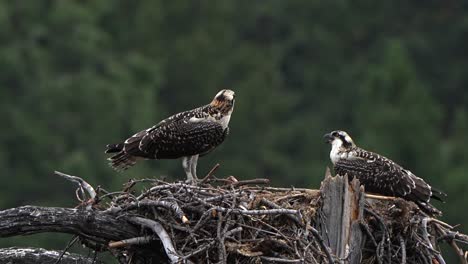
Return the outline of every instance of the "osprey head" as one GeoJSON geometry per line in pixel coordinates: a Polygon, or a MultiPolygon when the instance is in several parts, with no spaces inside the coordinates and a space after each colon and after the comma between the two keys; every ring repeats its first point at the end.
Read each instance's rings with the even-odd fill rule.
{"type": "Polygon", "coordinates": [[[218,92],[210,104],[213,107],[217,109],[220,113],[224,115],[229,114],[233,111],[235,100],[235,95],[234,91],[226,89],[225,89],[218,92]]]}
{"type": "Polygon", "coordinates": [[[331,132],[324,135],[324,140],[325,138],[326,142],[331,144],[332,148],[343,149],[341,148],[348,149],[354,147],[355,145],[351,137],[344,131],[337,130],[331,132]]]}

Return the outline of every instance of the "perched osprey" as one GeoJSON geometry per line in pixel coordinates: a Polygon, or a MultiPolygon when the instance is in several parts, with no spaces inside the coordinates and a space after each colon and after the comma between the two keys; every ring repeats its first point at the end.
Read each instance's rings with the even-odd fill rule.
{"type": "Polygon", "coordinates": [[[111,167],[118,171],[125,170],[134,165],[138,160],[145,159],[173,159],[182,158],[183,167],[187,175],[187,181],[191,183],[196,183],[197,176],[196,169],[198,157],[205,155],[214,149],[224,141],[229,132],[228,125],[234,108],[235,94],[232,90],[221,90],[214,98],[211,103],[192,110],[187,111],[176,114],[163,120],[154,126],[145,130],[139,132],[127,139],[122,143],[107,145],[106,153],[116,153],[108,159],[111,167]]]}
{"type": "Polygon", "coordinates": [[[439,196],[446,195],[434,189],[422,179],[416,176],[410,171],[405,169],[391,160],[378,154],[357,147],[349,135],[343,131],[334,131],[324,135],[325,140],[332,145],[330,155],[335,171],[339,175],[348,175],[349,179],[356,177],[365,188],[366,192],[374,193],[389,196],[401,197],[407,200],[415,202],[424,211],[432,215],[440,214],[439,210],[429,204],[430,198],[441,200],[439,196]]]}

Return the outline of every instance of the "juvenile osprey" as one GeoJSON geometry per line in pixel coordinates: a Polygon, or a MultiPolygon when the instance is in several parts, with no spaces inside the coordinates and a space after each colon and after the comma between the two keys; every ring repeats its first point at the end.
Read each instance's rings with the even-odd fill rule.
{"type": "Polygon", "coordinates": [[[125,170],[134,165],[138,160],[145,159],[173,159],[182,158],[182,164],[187,176],[187,181],[191,183],[195,183],[197,178],[196,169],[198,157],[205,155],[214,149],[224,141],[229,132],[228,126],[234,106],[235,98],[235,93],[230,90],[221,90],[214,98],[211,103],[192,110],[179,113],[165,119],[149,129],[143,130],[135,134],[121,143],[107,145],[106,153],[116,153],[108,159],[111,167],[118,171],[125,170]]]}
{"type": "Polygon", "coordinates": [[[405,169],[391,160],[385,157],[375,153],[367,151],[356,146],[350,136],[345,131],[334,131],[324,135],[325,140],[332,145],[330,156],[332,162],[336,173],[340,175],[348,175],[349,179],[356,177],[365,188],[365,192],[369,192],[389,196],[401,197],[407,200],[415,202],[423,211],[432,215],[441,213],[436,208],[429,204],[430,198],[441,200],[439,196],[446,195],[441,192],[434,189],[422,179],[416,176],[410,171],[405,169]]]}

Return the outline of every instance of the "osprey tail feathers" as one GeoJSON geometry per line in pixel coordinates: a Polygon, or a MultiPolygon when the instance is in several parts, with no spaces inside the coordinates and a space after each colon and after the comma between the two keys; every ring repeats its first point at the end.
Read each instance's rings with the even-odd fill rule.
{"type": "Polygon", "coordinates": [[[105,153],[113,153],[122,151],[124,147],[124,144],[123,143],[120,143],[116,144],[110,144],[106,145],[106,149],[105,153]]]}
{"type": "Polygon", "coordinates": [[[432,194],[431,198],[436,199],[434,200],[438,200],[442,202],[443,202],[443,198],[448,196],[447,195],[447,194],[439,190],[432,187],[431,188],[432,194]]]}
{"type": "Polygon", "coordinates": [[[134,156],[132,156],[122,151],[120,151],[120,152],[116,154],[109,158],[107,159],[110,161],[109,164],[114,170],[119,171],[123,171],[131,167],[136,164],[138,158],[134,156]]]}

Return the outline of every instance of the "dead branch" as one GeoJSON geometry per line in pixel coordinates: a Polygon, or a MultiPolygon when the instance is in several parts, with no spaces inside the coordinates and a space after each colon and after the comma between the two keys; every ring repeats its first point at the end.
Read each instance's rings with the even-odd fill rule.
{"type": "Polygon", "coordinates": [[[154,240],[155,239],[151,236],[140,236],[142,237],[138,237],[117,241],[109,242],[108,246],[110,247],[108,248],[116,248],[127,247],[133,245],[142,245],[147,244],[154,240]]]}
{"type": "Polygon", "coordinates": [[[161,224],[157,222],[152,220],[139,217],[135,217],[130,219],[131,222],[138,224],[151,229],[160,239],[163,245],[164,249],[164,250],[171,261],[171,263],[178,263],[180,259],[179,255],[174,247],[170,237],[167,232],[161,224]]]}
{"type": "Polygon", "coordinates": [[[85,197],[83,189],[84,190],[88,193],[89,197],[89,198],[88,202],[83,196],[82,202],[86,203],[86,208],[87,210],[91,210],[93,204],[96,198],[97,194],[95,190],[91,185],[81,178],[76,176],[69,175],[55,170],[54,174],[62,177],[68,180],[78,184],[79,188],[77,191],[80,190],[85,197]]]}
{"type": "MultiPolygon", "coordinates": [[[[57,251],[49,250],[38,248],[23,248],[11,247],[9,248],[0,248],[0,263],[28,264],[45,263],[52,263],[56,262],[61,254],[61,252],[57,251]]],[[[85,257],[77,254],[66,253],[61,257],[60,264],[74,264],[78,263],[87,264],[98,264],[103,263],[92,258],[85,257]]]]}
{"type": "Polygon", "coordinates": [[[48,232],[57,232],[73,234],[101,244],[112,240],[115,241],[135,237],[139,234],[138,230],[123,219],[119,219],[114,216],[97,211],[89,211],[81,209],[75,209],[48,207],[25,206],[1,211],[0,212],[0,237],[7,237],[48,232]]]}

